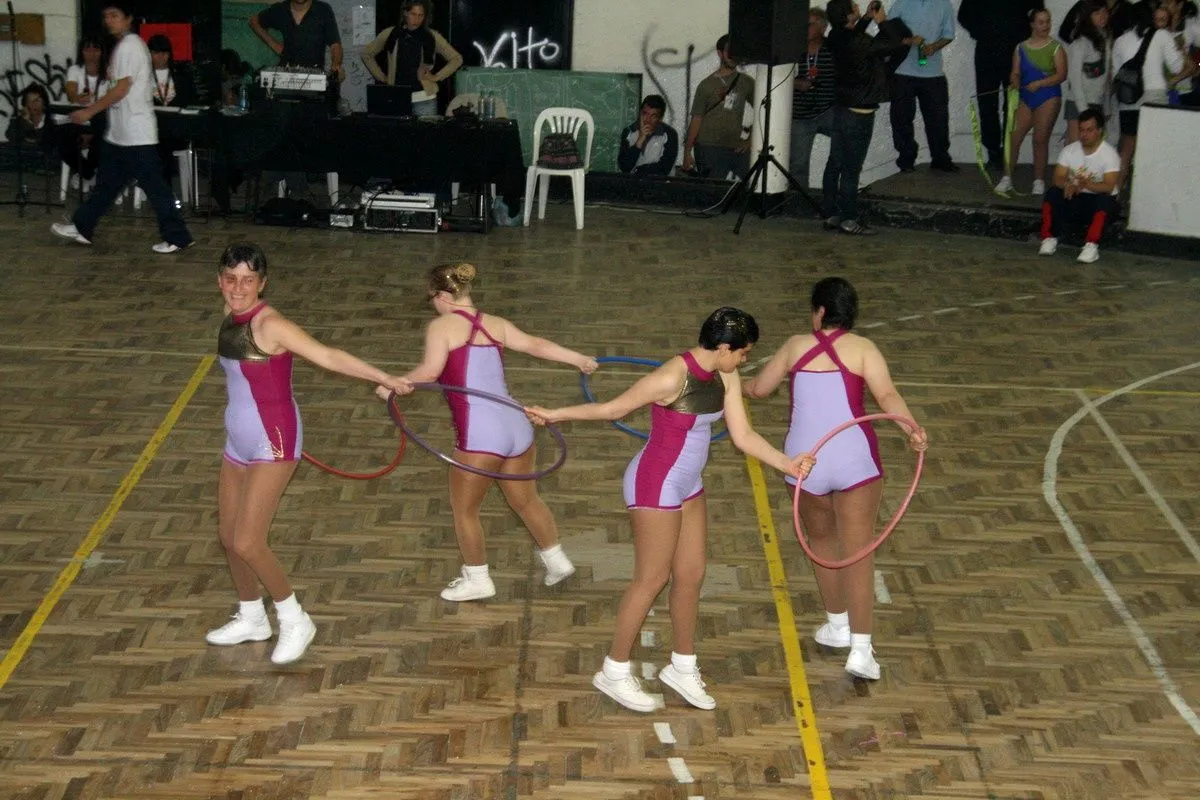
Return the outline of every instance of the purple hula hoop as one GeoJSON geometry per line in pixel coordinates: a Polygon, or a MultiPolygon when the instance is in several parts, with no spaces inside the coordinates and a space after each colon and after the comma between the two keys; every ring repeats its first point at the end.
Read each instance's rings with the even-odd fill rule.
{"type": "MultiPolygon", "coordinates": [[[[435,448],[411,430],[406,424],[397,404],[389,401],[388,409],[394,423],[409,439],[445,463],[468,472],[499,480],[537,480],[546,476],[560,468],[566,461],[566,442],[561,432],[552,423],[545,426],[558,443],[559,455],[555,462],[546,468],[532,473],[520,474],[500,473],[475,467],[458,461],[435,448]]],[[[423,390],[452,391],[480,397],[524,412],[524,407],[511,399],[468,387],[450,386],[437,383],[415,383],[414,388],[423,390]]]]}

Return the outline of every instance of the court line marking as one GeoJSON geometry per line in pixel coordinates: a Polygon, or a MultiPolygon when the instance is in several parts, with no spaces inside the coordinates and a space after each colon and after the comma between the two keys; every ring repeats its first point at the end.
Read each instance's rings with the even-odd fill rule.
{"type": "Polygon", "coordinates": [[[813,800],[832,800],[827,769],[810,693],[785,571],[776,533],[763,470],[759,461],[747,453],[745,457],[746,469],[750,480],[759,528],[760,539],[768,566],[771,590],[776,610],[781,642],[783,647],[796,719],[805,756],[813,800]]]}
{"type": "Polygon", "coordinates": [[[70,587],[116,517],[121,508],[164,442],[190,400],[215,362],[216,356],[206,355],[201,360],[188,382],[146,444],[133,466],[120,483],[109,503],[65,566],[0,664],[0,690],[4,687],[59,601],[70,587]]]}
{"type": "Polygon", "coordinates": [[[1159,653],[1087,546],[1082,535],[1057,495],[1058,465],[1066,436],[1079,422],[1105,403],[1152,382],[1199,367],[1199,361],[1187,365],[1155,374],[1117,389],[1094,401],[1085,398],[1084,405],[1061,425],[1052,437],[1044,462],[1043,485],[1043,497],[1057,518],[1071,545],[1111,606],[1124,623],[1160,685],[1167,699],[1193,731],[1200,737],[1200,719],[1183,698],[1178,687],[1167,671],[1159,653]]]}
{"type": "Polygon", "coordinates": [[[1088,408],[1091,417],[1101,429],[1126,465],[1183,543],[1194,559],[1200,562],[1200,545],[1154,485],[1148,476],[1133,457],[1115,431],[1083,391],[1079,391],[1078,395],[1084,407],[1088,408]]]}

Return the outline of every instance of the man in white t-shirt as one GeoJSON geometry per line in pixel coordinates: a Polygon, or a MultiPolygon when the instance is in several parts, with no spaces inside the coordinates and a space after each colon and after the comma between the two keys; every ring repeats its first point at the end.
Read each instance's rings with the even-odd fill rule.
{"type": "Polygon", "coordinates": [[[131,4],[123,0],[104,0],[103,23],[117,42],[109,63],[109,88],[103,96],[69,115],[73,123],[82,125],[100,112],[107,111],[108,122],[103,155],[97,173],[97,184],[89,198],[75,213],[70,223],[54,223],[51,230],[57,235],[82,244],[90,244],[99,219],[109,208],[130,181],[135,181],[146,194],[157,216],[162,241],[152,247],[156,253],[173,253],[192,245],[193,240],[180,214],[171,188],[164,179],[157,147],[158,139],[157,123],[153,106],[154,82],[151,58],[147,46],[132,30],[131,4]]]}
{"type": "Polygon", "coordinates": [[[1054,255],[1063,220],[1088,221],[1085,243],[1077,260],[1084,263],[1093,263],[1099,259],[1098,245],[1108,218],[1115,213],[1115,196],[1121,165],[1119,153],[1104,140],[1104,118],[1098,110],[1089,108],[1081,112],[1078,119],[1080,139],[1062,149],[1054,174],[1054,184],[1045,194],[1043,201],[1040,255],[1054,255]]]}

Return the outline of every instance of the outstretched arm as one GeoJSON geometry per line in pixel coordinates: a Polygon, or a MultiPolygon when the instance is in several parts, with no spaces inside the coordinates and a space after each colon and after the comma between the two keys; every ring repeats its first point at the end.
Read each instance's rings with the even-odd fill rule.
{"type": "Polygon", "coordinates": [[[394,391],[411,390],[406,380],[391,375],[339,349],[329,347],[312,338],[299,326],[277,313],[272,313],[264,319],[255,336],[264,350],[271,351],[281,348],[291,352],[322,368],[348,376],[387,386],[394,391]]]}
{"type": "Polygon", "coordinates": [[[791,354],[795,349],[794,345],[800,340],[801,336],[793,336],[788,339],[780,349],[775,352],[755,377],[746,382],[743,390],[747,396],[754,398],[762,398],[771,394],[778,386],[786,375],[789,367],[797,359],[791,354]]]}
{"type": "Polygon", "coordinates": [[[433,320],[427,328],[425,337],[423,361],[403,377],[414,383],[426,383],[436,381],[444,369],[449,353],[449,342],[437,320],[433,320]]]}
{"type": "Polygon", "coordinates": [[[681,359],[674,358],[637,382],[618,397],[602,403],[590,403],[555,409],[547,409],[536,406],[527,407],[526,413],[536,424],[553,423],[574,420],[613,420],[621,418],[644,406],[669,400],[675,397],[679,391],[685,367],[681,359]]]}
{"type": "Polygon", "coordinates": [[[559,345],[547,339],[529,335],[510,322],[505,320],[505,345],[511,349],[545,360],[568,364],[575,367],[585,374],[590,374],[599,367],[595,359],[559,345]]]}
{"type": "Polygon", "coordinates": [[[726,386],[724,406],[726,427],[734,444],[739,450],[784,473],[796,477],[805,477],[812,464],[811,458],[806,455],[793,461],[782,452],[769,444],[763,437],[751,428],[743,402],[740,376],[735,372],[724,375],[726,386]],[[807,459],[807,468],[802,469],[801,462],[807,459]]]}

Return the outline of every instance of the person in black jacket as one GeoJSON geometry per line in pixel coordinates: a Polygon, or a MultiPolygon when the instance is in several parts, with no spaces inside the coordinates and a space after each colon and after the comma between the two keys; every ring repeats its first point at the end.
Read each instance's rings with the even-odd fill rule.
{"type": "Polygon", "coordinates": [[[957,17],[959,23],[975,41],[974,65],[981,137],[982,143],[988,154],[988,168],[1004,170],[1003,148],[1003,131],[1007,126],[1006,102],[1014,49],[1029,35],[1029,16],[1033,10],[1044,8],[1044,0],[1006,0],[1000,3],[993,0],[962,0],[957,17]]]}
{"type": "Polygon", "coordinates": [[[875,113],[881,103],[889,99],[888,57],[905,48],[923,44],[920,36],[898,37],[898,26],[886,25],[887,16],[878,0],[869,3],[865,17],[852,0],[829,0],[827,14],[831,30],[827,42],[833,54],[835,77],[834,129],[830,154],[823,177],[824,227],[855,235],[874,234],[873,230],[862,225],[859,219],[857,199],[859,178],[874,129],[875,113]],[[878,25],[879,33],[873,38],[865,32],[872,21],[878,25]]]}
{"type": "Polygon", "coordinates": [[[625,128],[620,134],[619,143],[618,165],[621,172],[634,175],[669,175],[674,166],[678,152],[678,134],[673,128],[662,121],[666,108],[665,99],[659,95],[647,95],[641,106],[638,120],[625,128]]]}

